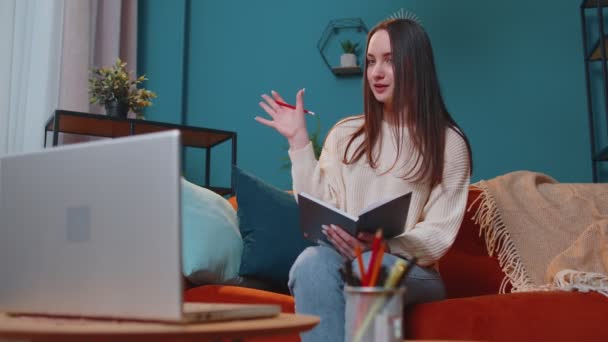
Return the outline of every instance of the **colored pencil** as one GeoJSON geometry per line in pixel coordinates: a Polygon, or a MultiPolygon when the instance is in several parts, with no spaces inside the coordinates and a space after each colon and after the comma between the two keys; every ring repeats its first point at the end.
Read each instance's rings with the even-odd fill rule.
{"type": "MultiPolygon", "coordinates": [[[[293,109],[296,109],[296,107],[292,105],[285,103],[281,101],[275,100],[276,103],[281,106],[293,109]]],[[[309,114],[312,115],[317,115],[314,112],[304,109],[304,112],[309,114]]]]}

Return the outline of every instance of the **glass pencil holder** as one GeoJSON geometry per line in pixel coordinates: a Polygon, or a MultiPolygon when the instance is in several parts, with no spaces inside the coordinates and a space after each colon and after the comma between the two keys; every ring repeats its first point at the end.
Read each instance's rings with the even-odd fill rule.
{"type": "Polygon", "coordinates": [[[405,287],[392,288],[376,287],[361,287],[345,286],[344,291],[346,304],[345,315],[345,341],[348,342],[401,342],[403,339],[402,331],[403,327],[403,301],[405,293],[405,287]]]}

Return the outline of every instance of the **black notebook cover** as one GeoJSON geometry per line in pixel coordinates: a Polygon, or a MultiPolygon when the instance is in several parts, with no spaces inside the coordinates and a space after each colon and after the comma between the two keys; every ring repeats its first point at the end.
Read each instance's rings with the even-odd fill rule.
{"type": "Polygon", "coordinates": [[[402,233],[406,222],[411,198],[411,192],[406,194],[377,203],[365,210],[358,216],[350,215],[305,193],[298,193],[298,200],[301,229],[305,237],[309,240],[316,243],[322,242],[329,243],[322,231],[322,225],[327,225],[334,224],[341,227],[350,234],[354,236],[361,232],[375,233],[378,228],[383,228],[384,238],[391,238],[402,233]]]}

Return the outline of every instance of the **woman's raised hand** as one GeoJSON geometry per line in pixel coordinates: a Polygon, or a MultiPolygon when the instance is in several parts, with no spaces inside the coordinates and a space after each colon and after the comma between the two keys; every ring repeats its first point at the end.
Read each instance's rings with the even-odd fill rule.
{"type": "Polygon", "coordinates": [[[256,116],[255,120],[265,125],[273,128],[287,139],[291,149],[298,149],[304,147],[309,141],[309,137],[306,126],[303,100],[304,92],[303,88],[296,93],[296,108],[292,109],[288,107],[279,105],[276,101],[287,103],[277,92],[271,91],[272,98],[266,94],[262,95],[263,100],[259,104],[262,109],[273,119],[271,120],[256,116]]]}

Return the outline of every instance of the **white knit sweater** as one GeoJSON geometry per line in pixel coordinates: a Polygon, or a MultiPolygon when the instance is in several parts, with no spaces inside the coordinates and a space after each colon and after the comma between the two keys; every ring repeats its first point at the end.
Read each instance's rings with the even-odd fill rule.
{"type": "MultiPolygon", "coordinates": [[[[408,257],[417,256],[419,264],[425,266],[432,265],[445,254],[454,241],[463,218],[466,205],[470,175],[468,153],[464,140],[452,129],[447,130],[446,139],[445,162],[442,183],[431,188],[429,184],[413,183],[400,178],[415,162],[416,153],[413,149],[407,130],[404,130],[400,159],[390,172],[386,173],[394,163],[397,152],[391,126],[383,121],[381,136],[385,137],[376,144],[382,146],[381,155],[378,159],[376,170],[370,167],[365,156],[355,163],[349,165],[342,163],[345,148],[352,134],[363,122],[363,115],[338,122],[327,136],[320,159],[316,161],[311,143],[301,149],[289,151],[292,167],[293,187],[294,193],[306,192],[323,200],[351,214],[358,215],[360,211],[372,203],[412,191],[412,196],[407,221],[402,234],[387,241],[391,253],[408,257]]],[[[348,155],[352,155],[363,138],[359,137],[351,146],[348,155]]],[[[378,153],[377,147],[373,152],[378,153]]]]}

